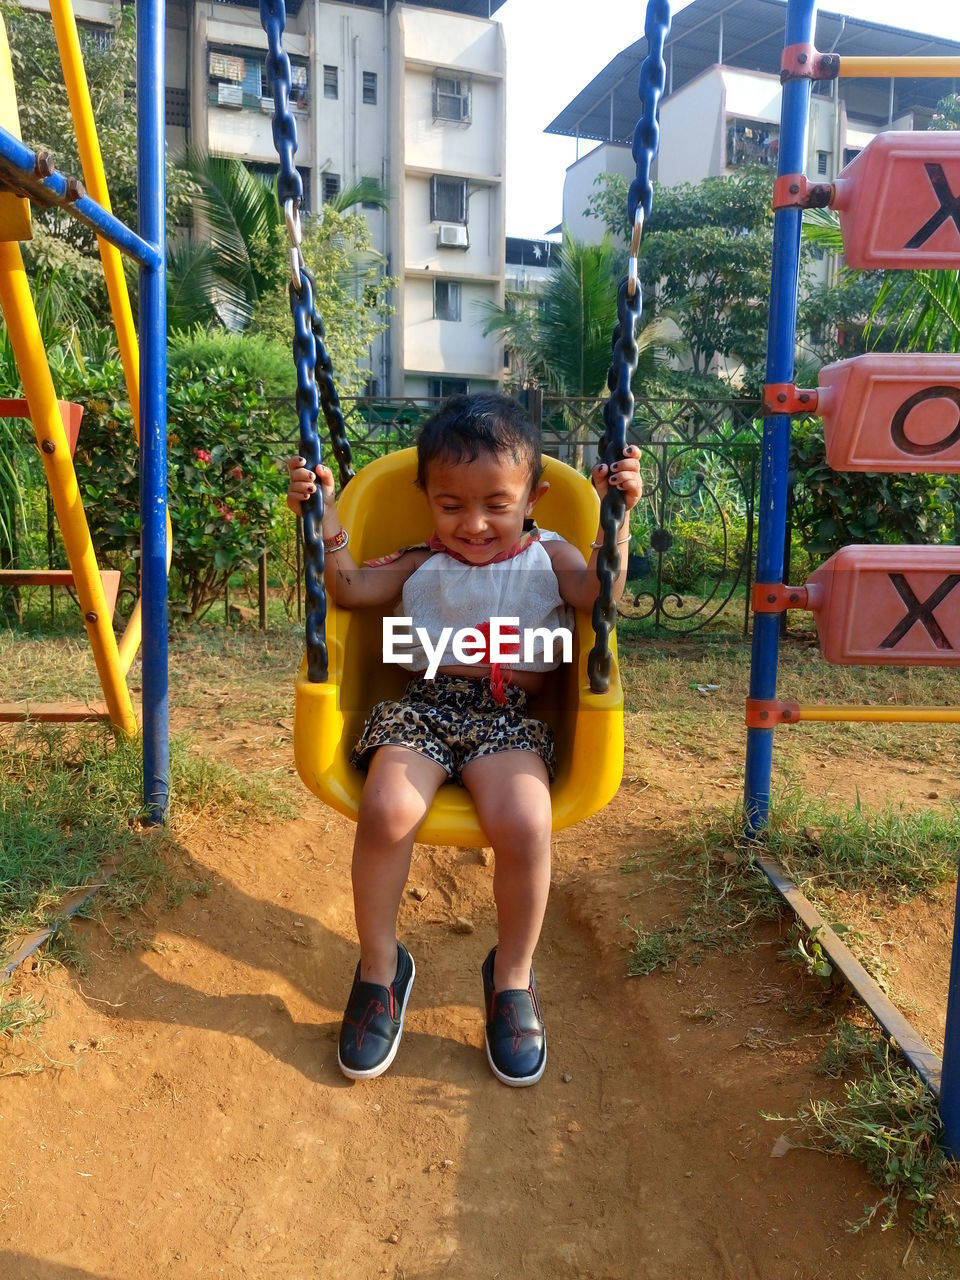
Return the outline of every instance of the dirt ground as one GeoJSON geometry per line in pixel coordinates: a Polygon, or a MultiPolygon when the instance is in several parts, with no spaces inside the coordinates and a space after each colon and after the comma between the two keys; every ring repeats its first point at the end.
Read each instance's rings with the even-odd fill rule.
{"type": "MultiPolygon", "coordinates": [[[[17,1048],[50,1069],[0,1080],[0,1280],[135,1280],[171,1277],[323,1278],[601,1280],[886,1280],[903,1276],[941,1280],[960,1274],[960,1257],[947,1248],[912,1238],[905,1226],[854,1235],[845,1226],[879,1195],[856,1165],[803,1149],[771,1156],[786,1123],[764,1119],[838,1087],[813,1073],[829,1026],[800,968],[780,957],[786,927],[769,926],[754,948],[649,978],[627,978],[628,916],[651,927],[675,911],[680,888],[621,870],[628,858],[662,860],[676,827],[694,822],[699,808],[737,800],[729,761],[705,761],[697,768],[663,750],[631,751],[624,787],[606,812],[556,837],[553,890],[536,969],[548,1027],[549,1059],[544,1080],[535,1089],[507,1090],[490,1075],[483,1052],[480,964],[495,937],[489,860],[481,850],[417,847],[402,923],[418,972],[395,1067],[379,1081],[350,1084],[337,1071],[334,1044],[355,961],[349,874],[352,825],[304,794],[299,817],[228,837],[203,819],[180,841],[185,872],[210,879],[210,894],[112,926],[83,925],[89,972],[42,967],[20,971],[18,986],[56,1009],[37,1047],[17,1048]]],[[[894,993],[933,1041],[942,1034],[953,896],[913,905],[889,941],[894,993]]],[[[815,779],[816,790],[848,797],[855,779],[863,802],[950,790],[934,773],[858,767],[838,758],[815,779]]],[[[234,726],[225,745],[236,764],[284,759],[289,734],[234,726]]]]}

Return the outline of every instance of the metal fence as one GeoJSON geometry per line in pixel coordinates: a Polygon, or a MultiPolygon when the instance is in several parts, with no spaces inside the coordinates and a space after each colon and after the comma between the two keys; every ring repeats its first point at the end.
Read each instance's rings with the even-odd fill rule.
{"type": "MultiPolygon", "coordinates": [[[[761,426],[756,400],[638,399],[628,440],[640,448],[645,497],[631,515],[632,542],[628,566],[629,586],[620,610],[631,618],[649,619],[655,631],[682,635],[699,631],[734,606],[742,634],[748,631],[751,564],[754,544],[756,494],[759,482],[761,426]]],[[[532,391],[524,396],[528,410],[542,427],[545,452],[587,473],[597,460],[597,444],[603,430],[602,399],[542,396],[532,391]]],[[[358,464],[414,442],[420,422],[441,402],[417,399],[344,401],[345,415],[354,426],[350,438],[358,464]]],[[[298,588],[298,617],[302,615],[302,602],[298,588]]]]}
{"type": "MultiPolygon", "coordinates": [[[[759,405],[753,400],[642,399],[637,400],[633,424],[627,438],[640,449],[645,496],[631,514],[629,586],[620,607],[627,616],[648,620],[655,632],[682,635],[700,631],[726,611],[724,623],[748,631],[751,564],[755,534],[755,509],[760,463],[759,405]]],[[[356,398],[342,401],[356,468],[384,454],[414,444],[420,424],[440,404],[439,400],[415,398],[356,398]]],[[[597,460],[597,443],[603,431],[602,400],[544,396],[532,391],[525,396],[529,412],[542,426],[545,452],[587,473],[597,460]]],[[[256,590],[258,623],[266,627],[272,578],[296,579],[296,612],[303,617],[300,522],[284,564],[269,564],[265,547],[259,561],[256,590]]],[[[290,432],[260,442],[264,454],[280,460],[297,452],[296,419],[290,408],[290,432]]],[[[254,596],[252,578],[240,586],[235,578],[223,595],[228,618],[235,611],[237,595],[254,596]]],[[[58,551],[52,507],[48,501],[45,537],[48,564],[56,564],[58,551]]],[[[289,402],[276,406],[275,420],[281,420],[289,402]]],[[[291,611],[294,591],[287,591],[291,611]]]]}

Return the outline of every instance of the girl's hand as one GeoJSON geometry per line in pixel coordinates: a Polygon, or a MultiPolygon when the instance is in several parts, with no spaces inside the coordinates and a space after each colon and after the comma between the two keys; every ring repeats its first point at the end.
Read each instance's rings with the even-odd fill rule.
{"type": "Polygon", "coordinates": [[[623,496],[627,512],[636,505],[642,495],[642,480],[639,468],[640,451],[635,445],[627,445],[624,456],[608,470],[606,464],[599,464],[593,469],[591,478],[601,500],[611,486],[618,488],[623,496]]]}
{"type": "Polygon", "coordinates": [[[317,466],[315,475],[306,468],[305,460],[300,457],[292,457],[286,460],[290,478],[286,499],[287,505],[297,516],[302,515],[302,505],[316,490],[318,479],[323,496],[325,515],[328,510],[335,512],[335,490],[333,474],[330,469],[321,464],[317,466]]]}

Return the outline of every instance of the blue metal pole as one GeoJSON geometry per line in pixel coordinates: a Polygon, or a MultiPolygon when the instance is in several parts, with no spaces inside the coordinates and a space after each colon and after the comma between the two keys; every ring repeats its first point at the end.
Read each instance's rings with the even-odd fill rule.
{"type": "Polygon", "coordinates": [[[41,205],[58,207],[88,226],[110,243],[142,264],[158,267],[162,257],[153,245],[149,244],[94,200],[86,195],[74,196],[71,181],[56,170],[42,178],[37,173],[37,154],[0,126],[0,176],[9,180],[16,187],[28,193],[33,201],[41,205]]]}
{"type": "MultiPolygon", "coordinates": [[[[767,383],[793,382],[801,223],[801,210],[780,210],[775,215],[766,373],[767,383]]],[[[756,574],[757,583],[783,582],[790,419],[788,415],[773,415],[764,420],[762,448],[756,574]]],[[[746,834],[755,835],[768,820],[774,730],[749,728],[747,732],[744,804],[746,834]]],[[[808,79],[788,80],[783,87],[778,175],[804,172],[811,83],[808,79]]],[[[780,614],[754,614],[750,698],[767,700],[776,698],[780,614]]],[[[786,13],[785,46],[813,42],[815,0],[789,0],[786,13]]]]}
{"type": "Polygon", "coordinates": [[[141,553],[143,638],[142,661],[144,802],[150,822],[163,822],[169,802],[168,639],[166,548],[167,493],[166,428],[165,168],[164,0],[137,0],[138,211],[140,235],[159,251],[158,266],[140,266],[139,342],[140,352],[140,451],[141,553]]]}

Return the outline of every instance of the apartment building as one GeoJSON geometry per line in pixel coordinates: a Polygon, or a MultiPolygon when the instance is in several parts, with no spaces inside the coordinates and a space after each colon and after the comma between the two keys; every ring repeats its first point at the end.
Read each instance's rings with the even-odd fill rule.
{"type": "MultiPolygon", "coordinates": [[[[304,180],[306,208],[313,209],[361,177],[376,177],[390,193],[389,210],[364,210],[388,273],[399,278],[390,330],[371,353],[370,391],[384,395],[428,396],[500,385],[503,363],[503,344],[483,335],[478,302],[503,304],[505,243],[505,50],[502,28],[492,17],[504,0],[287,0],[284,42],[292,67],[291,103],[299,131],[297,160],[304,180]]],[[[166,114],[168,147],[174,155],[189,145],[240,159],[265,176],[277,173],[277,159],[272,137],[272,101],[266,68],[267,39],[260,25],[258,0],[168,0],[166,27],[166,114]]],[[[110,0],[74,0],[79,22],[108,28],[116,10],[110,0]]],[[[25,0],[32,7],[44,9],[43,0],[25,0]]]]}
{"type": "MultiPolygon", "coordinates": [[[[781,94],[779,72],[784,35],[785,0],[696,0],[674,16],[665,49],[667,81],[660,109],[660,145],[653,172],[657,182],[670,186],[729,173],[745,163],[777,164],[781,94]]],[[[567,171],[563,199],[563,220],[582,240],[599,240],[602,224],[582,215],[599,173],[635,174],[630,147],[639,109],[637,82],[648,44],[643,37],[617,55],[547,126],[546,132],[570,136],[590,146],[567,171]]],[[[926,129],[939,99],[959,86],[955,81],[905,78],[837,81],[813,84],[805,170],[810,178],[831,181],[873,136],[887,129],[926,129]]],[[[819,10],[816,21],[816,49],[851,56],[958,56],[960,43],[819,10]]]]}

